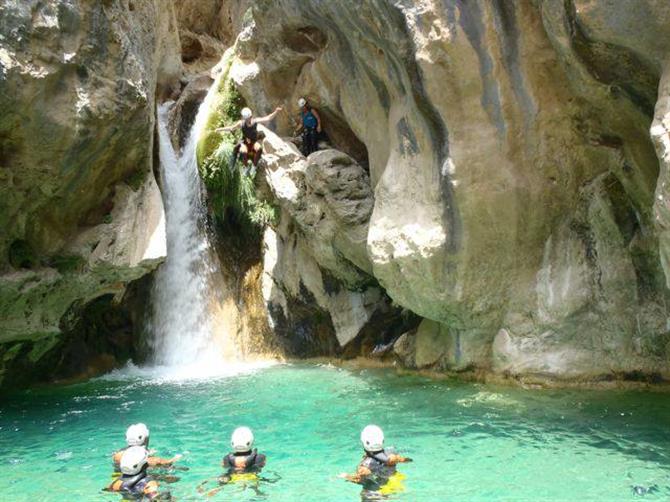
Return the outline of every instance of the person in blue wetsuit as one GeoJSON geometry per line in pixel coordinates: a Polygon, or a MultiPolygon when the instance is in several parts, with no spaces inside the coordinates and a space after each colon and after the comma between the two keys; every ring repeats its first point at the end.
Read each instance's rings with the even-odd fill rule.
{"type": "Polygon", "coordinates": [[[364,455],[354,474],[343,473],[339,476],[350,482],[362,485],[363,489],[362,494],[362,500],[377,500],[385,498],[390,495],[404,491],[402,480],[406,477],[396,470],[396,464],[409,462],[413,459],[395,453],[391,448],[383,448],[384,436],[382,429],[375,425],[367,425],[360,434],[364,449],[364,455]]]}
{"type": "Polygon", "coordinates": [[[299,98],[298,103],[300,110],[300,124],[297,132],[302,131],[302,151],[305,156],[308,156],[312,153],[318,150],[318,140],[319,136],[322,131],[321,119],[317,110],[311,107],[305,98],[299,98]]]}

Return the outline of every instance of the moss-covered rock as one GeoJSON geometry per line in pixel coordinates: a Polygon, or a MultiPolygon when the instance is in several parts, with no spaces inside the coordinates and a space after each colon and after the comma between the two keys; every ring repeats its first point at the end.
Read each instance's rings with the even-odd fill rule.
{"type": "Polygon", "coordinates": [[[273,205],[259,196],[256,186],[251,166],[243,166],[239,158],[234,158],[234,147],[241,139],[239,131],[219,133],[215,129],[231,125],[239,120],[241,110],[246,104],[229,74],[232,63],[232,52],[228,52],[220,65],[221,73],[214,84],[216,88],[215,94],[210,100],[210,108],[204,129],[198,142],[197,153],[200,173],[208,191],[211,209],[215,220],[220,224],[225,224],[227,219],[232,219],[244,230],[256,235],[260,235],[260,229],[276,221],[277,213],[273,205]]]}
{"type": "MultiPolygon", "coordinates": [[[[224,127],[233,123],[239,116],[239,110],[237,115],[226,115],[226,112],[231,114],[236,102],[237,93],[230,87],[229,72],[234,58],[234,54],[232,50],[227,50],[218,66],[219,73],[213,85],[215,89],[213,94],[210,98],[208,114],[200,137],[198,141],[196,152],[198,160],[198,164],[202,165],[205,160],[214,152],[225,136],[215,131],[216,128],[224,127]]],[[[241,109],[243,105],[241,103],[238,108],[241,109]]],[[[229,142],[234,139],[229,137],[229,142]]]]}

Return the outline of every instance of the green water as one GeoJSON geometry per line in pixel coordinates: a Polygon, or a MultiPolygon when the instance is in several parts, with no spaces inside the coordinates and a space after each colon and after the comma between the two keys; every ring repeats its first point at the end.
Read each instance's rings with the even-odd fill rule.
{"type": "Polygon", "coordinates": [[[208,381],[167,382],[132,379],[123,381],[99,380],[74,386],[32,390],[4,400],[0,407],[0,499],[5,500],[119,500],[118,496],[99,491],[111,480],[110,454],[123,444],[125,427],[140,420],[151,426],[151,446],[164,456],[185,453],[182,464],[190,469],[168,488],[178,500],[204,500],[195,488],[202,481],[216,476],[233,428],[243,424],[254,428],[258,450],[269,455],[266,476],[279,481],[260,485],[261,495],[240,486],[227,486],[210,500],[331,501],[361,500],[359,487],[336,478],[337,473],[354,470],[361,453],[357,434],[370,421],[384,427],[388,443],[416,460],[399,468],[407,475],[406,492],[392,499],[406,501],[669,500],[670,494],[670,396],[661,393],[521,390],[433,380],[381,370],[348,371],[331,367],[284,365],[208,381]],[[643,495],[635,495],[633,486],[655,489],[643,495]]]}

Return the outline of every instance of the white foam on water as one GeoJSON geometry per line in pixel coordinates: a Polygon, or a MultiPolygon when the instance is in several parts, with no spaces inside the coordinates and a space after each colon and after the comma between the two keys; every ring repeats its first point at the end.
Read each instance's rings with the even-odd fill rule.
{"type": "Polygon", "coordinates": [[[128,382],[139,381],[143,384],[148,384],[152,385],[165,383],[186,382],[193,382],[232,377],[249,374],[280,364],[278,361],[264,360],[251,362],[227,362],[223,365],[219,364],[208,366],[198,362],[180,366],[168,366],[164,365],[150,366],[137,366],[130,362],[125,367],[118,369],[98,378],[98,380],[128,382]]]}

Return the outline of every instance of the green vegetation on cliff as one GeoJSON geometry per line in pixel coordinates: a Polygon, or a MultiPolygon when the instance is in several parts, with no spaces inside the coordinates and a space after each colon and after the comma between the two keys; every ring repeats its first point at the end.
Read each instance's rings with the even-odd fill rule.
{"type": "Polygon", "coordinates": [[[232,166],[233,149],[234,145],[224,140],[215,152],[206,159],[200,169],[202,175],[210,194],[212,207],[217,218],[224,219],[227,212],[231,211],[235,217],[256,227],[263,227],[274,222],[276,215],[276,210],[270,203],[258,198],[253,178],[243,174],[238,164],[232,166]]]}
{"type": "Polygon", "coordinates": [[[234,83],[228,76],[229,63],[224,73],[214,85],[218,85],[217,94],[212,101],[210,115],[205,129],[198,145],[198,159],[200,173],[210,195],[211,206],[216,220],[222,224],[227,217],[231,217],[248,229],[258,229],[272,223],[276,217],[276,209],[267,201],[259,199],[253,177],[243,174],[241,163],[236,161],[233,165],[233,148],[239,140],[238,133],[216,133],[215,128],[228,126],[239,120],[241,109],[245,104],[234,83]]]}

